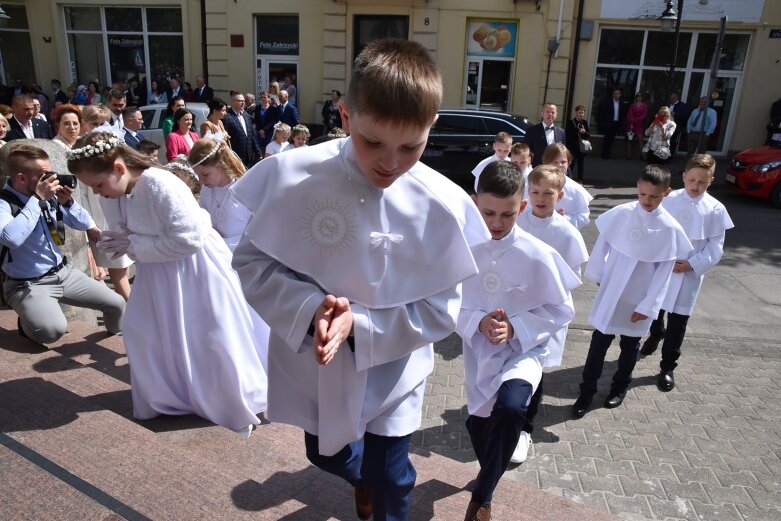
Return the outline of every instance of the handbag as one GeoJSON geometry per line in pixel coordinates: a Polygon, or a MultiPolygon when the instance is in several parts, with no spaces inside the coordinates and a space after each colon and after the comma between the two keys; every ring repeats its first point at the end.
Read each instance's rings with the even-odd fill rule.
{"type": "Polygon", "coordinates": [[[579,143],[579,148],[581,153],[587,153],[591,152],[593,147],[589,140],[585,139],[581,139],[579,143]]]}
{"type": "Polygon", "coordinates": [[[670,151],[669,147],[668,147],[664,145],[660,145],[654,152],[655,155],[661,159],[664,160],[668,159],[671,155],[671,151],[670,151]]]}

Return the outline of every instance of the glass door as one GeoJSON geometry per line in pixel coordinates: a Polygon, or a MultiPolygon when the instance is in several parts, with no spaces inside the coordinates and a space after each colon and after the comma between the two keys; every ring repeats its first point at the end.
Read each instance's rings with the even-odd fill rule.
{"type": "Polygon", "coordinates": [[[480,109],[485,110],[507,112],[509,105],[510,81],[511,77],[512,61],[483,60],[483,69],[480,81],[480,109]]]}
{"type": "Polygon", "coordinates": [[[715,81],[713,90],[709,95],[709,106],[715,110],[717,115],[717,122],[716,129],[709,140],[708,149],[718,152],[726,153],[725,145],[728,141],[726,138],[731,131],[732,116],[734,101],[736,97],[736,92],[738,84],[738,78],[733,76],[718,76],[715,81]]]}
{"type": "Polygon", "coordinates": [[[481,65],[481,60],[467,60],[467,74],[465,92],[464,106],[467,108],[479,108],[479,92],[481,65]]]}
{"type": "MultiPolygon", "coordinates": [[[[298,85],[298,60],[287,60],[276,57],[262,57],[257,59],[256,82],[256,87],[258,93],[264,90],[269,91],[270,87],[273,82],[277,82],[281,89],[286,89],[289,81],[294,85],[298,85]]],[[[289,101],[298,107],[300,104],[296,90],[296,98],[289,101]]]]}

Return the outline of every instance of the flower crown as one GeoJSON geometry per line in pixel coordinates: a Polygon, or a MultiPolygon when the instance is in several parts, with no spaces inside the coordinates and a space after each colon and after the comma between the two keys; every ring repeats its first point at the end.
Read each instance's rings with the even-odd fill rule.
{"type": "Polygon", "coordinates": [[[83,146],[85,147],[72,149],[67,152],[67,160],[73,160],[84,159],[100,155],[107,151],[117,147],[122,142],[117,138],[112,136],[105,140],[97,140],[94,144],[83,146]]]}
{"type": "Polygon", "coordinates": [[[164,165],[163,168],[168,170],[177,169],[185,172],[190,175],[190,177],[197,181],[198,177],[192,168],[188,165],[186,160],[186,156],[180,154],[180,155],[176,157],[177,161],[170,162],[164,165]]]}
{"type": "MultiPolygon", "coordinates": [[[[215,155],[219,149],[223,141],[219,140],[215,140],[215,144],[209,152],[202,158],[198,161],[190,165],[191,167],[195,167],[200,165],[215,155]]],[[[189,165],[189,160],[188,163],[189,165]]]]}

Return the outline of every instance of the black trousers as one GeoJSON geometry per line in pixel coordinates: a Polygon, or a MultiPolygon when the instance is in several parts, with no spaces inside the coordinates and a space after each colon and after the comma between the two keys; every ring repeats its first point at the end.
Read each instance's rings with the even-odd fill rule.
{"type": "Polygon", "coordinates": [[[663,339],[662,350],[662,358],[660,364],[661,371],[674,371],[678,365],[677,362],[681,355],[681,348],[688,322],[689,316],[670,312],[668,315],[666,329],[664,319],[665,311],[661,310],[656,320],[653,321],[650,328],[650,337],[657,340],[663,339]]]}
{"type": "MultiPolygon", "coordinates": [[[[583,371],[583,380],[580,386],[581,393],[593,395],[597,390],[597,383],[602,373],[605,358],[607,351],[616,335],[602,333],[598,330],[594,330],[583,371]]],[[[621,335],[619,345],[621,350],[618,361],[618,367],[613,377],[611,389],[611,395],[626,391],[631,383],[633,371],[639,355],[640,337],[633,337],[621,335]]]]}
{"type": "Polygon", "coordinates": [[[531,399],[531,400],[527,409],[526,419],[522,430],[530,434],[534,431],[534,419],[537,414],[542,397],[543,390],[544,372],[537,388],[531,399]]]}
{"type": "Polygon", "coordinates": [[[470,415],[465,423],[481,469],[472,496],[472,500],[481,504],[490,503],[496,486],[500,478],[505,471],[512,455],[518,443],[527,412],[527,403],[532,392],[532,384],[519,378],[503,382],[498,391],[497,398],[491,413],[487,418],[470,415]]]}
{"type": "Polygon", "coordinates": [[[620,131],[621,125],[620,121],[614,121],[605,129],[603,141],[602,145],[601,156],[604,159],[609,159],[612,147],[616,134],[620,131]]]}

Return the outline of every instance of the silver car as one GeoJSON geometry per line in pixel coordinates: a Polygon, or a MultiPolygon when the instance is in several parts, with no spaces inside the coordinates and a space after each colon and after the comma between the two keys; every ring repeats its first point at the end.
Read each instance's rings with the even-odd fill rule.
{"type": "MultiPolygon", "coordinates": [[[[161,164],[167,164],[165,139],[163,135],[162,125],[166,116],[167,104],[154,104],[140,107],[143,120],[143,128],[141,132],[145,139],[149,140],[159,145],[158,160],[161,164]]],[[[209,110],[205,103],[187,103],[186,108],[192,112],[194,117],[194,131],[200,135],[199,129],[202,123],[206,121],[209,110]]]]}

